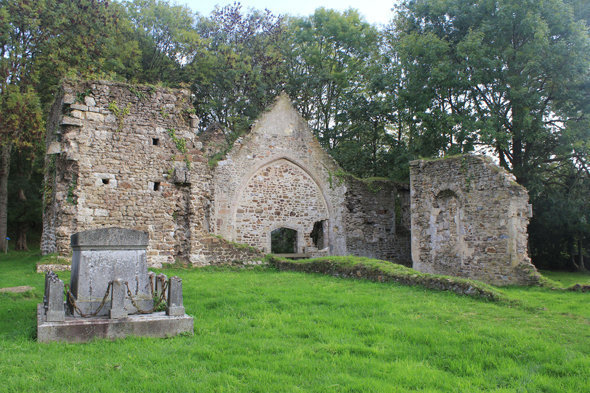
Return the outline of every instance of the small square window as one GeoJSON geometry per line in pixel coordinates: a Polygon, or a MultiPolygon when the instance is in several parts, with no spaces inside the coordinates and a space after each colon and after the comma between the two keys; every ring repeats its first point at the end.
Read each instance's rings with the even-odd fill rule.
{"type": "Polygon", "coordinates": [[[160,182],[154,182],[154,188],[153,186],[154,191],[159,191],[160,189],[160,182]]]}
{"type": "Polygon", "coordinates": [[[102,179],[102,183],[106,185],[109,184],[110,179],[102,179]]]}
{"type": "Polygon", "coordinates": [[[152,138],[152,145],[154,146],[158,146],[159,144],[159,138],[152,138]]]}

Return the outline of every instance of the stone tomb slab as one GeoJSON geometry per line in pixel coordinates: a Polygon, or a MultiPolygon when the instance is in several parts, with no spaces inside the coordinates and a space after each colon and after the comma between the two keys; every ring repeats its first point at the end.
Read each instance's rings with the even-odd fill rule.
{"type": "MultiPolygon", "coordinates": [[[[110,282],[116,279],[120,279],[127,283],[131,292],[139,307],[143,310],[150,310],[153,306],[147,268],[147,247],[149,240],[148,232],[117,228],[105,228],[77,233],[71,236],[71,246],[73,250],[70,289],[76,300],[76,304],[82,313],[89,314],[95,311],[102,302],[110,282]]],[[[111,293],[105,303],[98,316],[108,315],[110,308],[111,293]]],[[[131,300],[127,298],[125,308],[128,314],[137,313],[137,309],[132,305],[131,300]]],[[[70,311],[74,312],[72,305],[68,304],[70,311]]]]}
{"type": "Polygon", "coordinates": [[[117,319],[110,319],[106,316],[88,319],[68,317],[62,322],[47,322],[43,304],[38,304],[37,311],[37,342],[63,341],[68,342],[87,342],[93,339],[119,339],[128,336],[161,337],[168,337],[183,333],[193,334],[194,322],[193,318],[187,315],[169,316],[164,312],[158,312],[150,314],[129,315],[125,318],[117,319]]]}

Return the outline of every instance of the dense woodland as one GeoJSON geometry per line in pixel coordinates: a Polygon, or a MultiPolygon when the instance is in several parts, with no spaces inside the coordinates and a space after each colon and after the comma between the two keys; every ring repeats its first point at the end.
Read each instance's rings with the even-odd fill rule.
{"type": "Polygon", "coordinates": [[[44,121],[61,79],[104,79],[191,89],[202,128],[216,121],[224,125],[230,142],[242,134],[282,90],[289,94],[326,150],[349,172],[360,177],[386,177],[398,181],[409,181],[409,160],[474,152],[491,154],[528,189],[535,213],[529,227],[531,256],[536,266],[584,270],[578,252],[590,249],[590,3],[586,0],[408,0],[398,3],[394,19],[386,26],[371,26],[354,9],[342,12],[320,8],[307,17],[277,16],[266,10],[246,10],[236,3],[215,9],[210,15],[195,14],[190,8],[166,0],[0,0],[0,247],[7,235],[16,241],[16,249],[25,249],[27,230],[40,231],[43,187],[44,121]]]}

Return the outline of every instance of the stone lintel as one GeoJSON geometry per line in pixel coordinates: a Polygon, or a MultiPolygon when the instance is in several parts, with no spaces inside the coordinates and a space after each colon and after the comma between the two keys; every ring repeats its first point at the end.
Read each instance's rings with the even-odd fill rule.
{"type": "Polygon", "coordinates": [[[104,228],[75,233],[71,237],[71,245],[72,249],[84,250],[85,249],[112,249],[116,250],[129,249],[145,249],[149,241],[149,234],[146,232],[120,228],[104,228]]]}

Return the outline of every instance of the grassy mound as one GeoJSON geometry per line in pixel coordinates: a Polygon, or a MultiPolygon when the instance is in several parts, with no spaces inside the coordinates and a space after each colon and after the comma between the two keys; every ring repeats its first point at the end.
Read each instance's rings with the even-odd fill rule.
{"type": "Polygon", "coordinates": [[[423,273],[401,265],[369,258],[349,256],[343,257],[329,257],[301,260],[291,260],[283,258],[279,258],[269,255],[267,260],[280,270],[286,270],[328,274],[334,276],[367,279],[371,281],[392,282],[410,286],[419,285],[430,289],[448,291],[464,295],[495,301],[507,299],[493,287],[489,285],[473,280],[423,273]]]}

